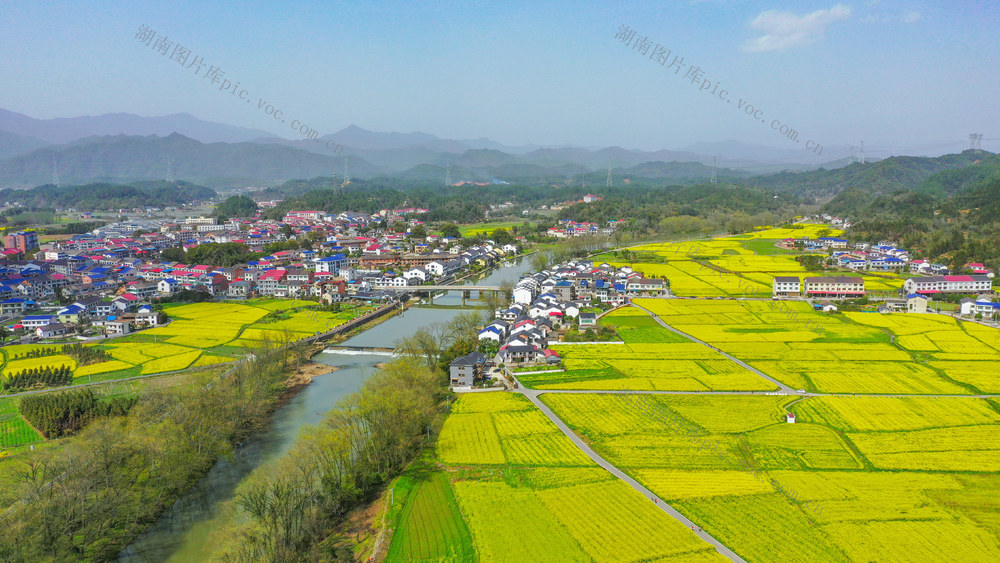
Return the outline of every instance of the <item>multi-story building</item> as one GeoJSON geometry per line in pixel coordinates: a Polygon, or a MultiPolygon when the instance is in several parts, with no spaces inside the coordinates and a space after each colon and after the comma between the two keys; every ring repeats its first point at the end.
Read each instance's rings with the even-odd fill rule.
{"type": "Polygon", "coordinates": [[[36,231],[20,231],[9,234],[4,237],[4,247],[11,248],[17,249],[23,252],[27,252],[38,247],[38,237],[36,231]]]}
{"type": "Polygon", "coordinates": [[[805,294],[810,297],[862,297],[865,293],[863,278],[850,276],[820,276],[818,277],[808,277],[804,279],[805,294]]]}
{"type": "Polygon", "coordinates": [[[800,278],[793,276],[775,276],[772,283],[772,296],[798,296],[801,292],[801,282],[800,278]]]}
{"type": "Polygon", "coordinates": [[[989,293],[992,288],[992,278],[986,275],[950,275],[946,276],[926,276],[909,278],[904,283],[904,287],[907,293],[934,294],[939,293],[989,293]]]}

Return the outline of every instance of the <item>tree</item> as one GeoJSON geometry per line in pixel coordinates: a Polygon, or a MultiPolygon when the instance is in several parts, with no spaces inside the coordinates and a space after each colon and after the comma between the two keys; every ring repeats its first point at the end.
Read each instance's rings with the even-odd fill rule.
{"type": "Polygon", "coordinates": [[[168,261],[181,262],[185,261],[185,252],[183,248],[179,246],[171,247],[162,250],[160,254],[161,260],[168,261]]]}
{"type": "Polygon", "coordinates": [[[213,211],[213,215],[217,216],[221,221],[232,217],[247,217],[255,215],[258,210],[257,204],[250,197],[243,195],[236,195],[228,198],[213,211]]]}
{"type": "Polygon", "coordinates": [[[495,243],[499,245],[503,245],[512,243],[516,240],[509,230],[501,228],[497,228],[491,233],[490,237],[495,243]]]}
{"type": "Polygon", "coordinates": [[[461,238],[461,234],[458,225],[451,223],[447,223],[441,227],[441,232],[444,237],[461,238]]]}
{"type": "Polygon", "coordinates": [[[414,225],[410,230],[409,238],[413,239],[424,240],[427,236],[427,232],[426,228],[422,225],[414,225]]]}

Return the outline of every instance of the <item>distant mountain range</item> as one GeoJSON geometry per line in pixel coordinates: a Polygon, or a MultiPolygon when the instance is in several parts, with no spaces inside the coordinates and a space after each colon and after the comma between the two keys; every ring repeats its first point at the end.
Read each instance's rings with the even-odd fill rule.
{"type": "Polygon", "coordinates": [[[122,113],[69,118],[39,119],[0,109],[0,187],[24,188],[55,182],[78,184],[97,182],[129,183],[141,180],[183,180],[218,189],[255,185],[275,185],[289,180],[325,176],[371,179],[389,185],[431,184],[462,181],[541,185],[603,185],[609,169],[615,181],[668,182],[688,185],[706,182],[714,175],[724,181],[830,197],[850,186],[875,183],[881,188],[917,185],[933,173],[967,165],[969,159],[954,154],[954,162],[916,157],[894,157],[875,164],[852,166],[848,159],[809,164],[816,157],[803,150],[770,148],[732,141],[693,144],[681,150],[640,151],[616,147],[592,149],[578,147],[508,146],[486,139],[444,139],[428,133],[376,133],[353,125],[320,139],[334,141],[344,147],[341,154],[331,154],[324,144],[308,140],[287,140],[263,131],[200,120],[186,113],[151,118],[122,113]]]}
{"type": "Polygon", "coordinates": [[[77,183],[99,181],[129,182],[138,179],[182,178],[216,187],[236,187],[245,183],[271,183],[318,174],[347,173],[353,177],[428,181],[433,173],[442,183],[450,171],[454,181],[554,182],[609,168],[628,174],[629,168],[645,163],[684,164],[677,170],[660,170],[661,177],[699,181],[711,177],[711,170],[691,166],[692,162],[710,166],[716,155],[719,168],[736,170],[735,176],[784,170],[801,170],[816,167],[805,163],[810,156],[734,142],[691,147],[698,150],[641,151],[614,147],[591,149],[577,147],[509,146],[487,139],[446,139],[427,133],[373,132],[353,125],[321,138],[343,145],[343,152],[333,156],[323,144],[306,139],[290,140],[262,131],[202,120],[188,114],[145,117],[124,113],[65,118],[39,119],[0,108],[0,186],[26,187],[52,181],[57,171],[60,181],[77,183]],[[181,143],[181,136],[203,146],[181,143]]]}

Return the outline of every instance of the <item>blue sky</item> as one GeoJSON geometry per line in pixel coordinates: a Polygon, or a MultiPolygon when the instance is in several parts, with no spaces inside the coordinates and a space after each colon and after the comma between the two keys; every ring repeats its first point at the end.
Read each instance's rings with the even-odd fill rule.
{"type": "Polygon", "coordinates": [[[959,151],[972,131],[985,134],[984,148],[1000,151],[1000,64],[997,56],[1000,3],[990,1],[936,2],[707,1],[650,3],[492,2],[299,2],[291,3],[241,2],[237,11],[230,2],[6,2],[0,12],[0,107],[42,118],[126,112],[149,116],[186,112],[203,119],[262,129],[293,139],[297,134],[256,108],[261,100],[326,134],[351,124],[378,131],[422,131],[450,138],[487,137],[508,144],[565,144],[656,149],[729,139],[784,148],[796,146],[770,127],[775,119],[800,131],[800,138],[829,146],[864,143],[878,156],[952,142],[959,151]],[[221,70],[253,102],[247,103],[136,40],[135,33],[143,24],[221,70]],[[676,75],[634,48],[614,39],[622,24],[682,57],[686,66],[676,75]],[[698,90],[706,81],[730,100],[698,90]],[[693,65],[701,70],[696,83],[683,76],[693,65]]]}

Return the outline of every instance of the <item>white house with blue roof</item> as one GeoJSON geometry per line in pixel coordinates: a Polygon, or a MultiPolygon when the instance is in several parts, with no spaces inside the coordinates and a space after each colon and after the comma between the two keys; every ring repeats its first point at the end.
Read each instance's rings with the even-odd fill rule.
{"type": "Polygon", "coordinates": [[[318,258],[312,260],[315,266],[315,271],[318,273],[329,273],[336,276],[340,275],[341,269],[347,266],[347,257],[343,254],[334,254],[334,255],[318,258]]]}

